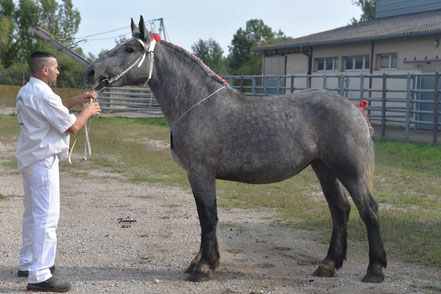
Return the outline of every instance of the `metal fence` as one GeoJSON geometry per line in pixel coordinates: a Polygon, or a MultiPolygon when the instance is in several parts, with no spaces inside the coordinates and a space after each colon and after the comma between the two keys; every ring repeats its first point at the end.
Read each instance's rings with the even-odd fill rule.
{"type": "Polygon", "coordinates": [[[432,130],[432,144],[436,144],[439,130],[441,132],[441,109],[439,101],[439,87],[440,73],[379,74],[331,74],[264,76],[228,76],[224,77],[230,84],[234,88],[246,95],[253,96],[280,95],[310,88],[321,88],[336,92],[357,103],[362,100],[367,100],[369,105],[365,108],[370,120],[381,126],[381,138],[385,137],[386,125],[404,127],[404,141],[409,141],[410,129],[432,130]]]}
{"type": "MultiPolygon", "coordinates": [[[[280,95],[310,88],[321,88],[336,92],[357,103],[362,100],[368,100],[366,110],[370,120],[381,127],[381,138],[386,137],[386,126],[397,126],[404,129],[404,140],[408,142],[411,129],[431,131],[433,144],[437,144],[438,134],[441,129],[441,109],[439,101],[440,73],[379,74],[341,74],[262,76],[228,76],[224,77],[230,84],[234,88],[246,95],[255,97],[270,95],[280,95]]],[[[127,88],[109,88],[100,93],[100,102],[103,110],[114,111],[125,111],[149,113],[153,112],[158,113],[161,109],[149,88],[127,88]]]]}
{"type": "Polygon", "coordinates": [[[161,111],[159,106],[150,89],[151,88],[137,88],[117,87],[112,88],[106,88],[101,92],[99,94],[99,102],[101,106],[102,110],[108,111],[123,112],[131,112],[154,113],[161,111]]]}

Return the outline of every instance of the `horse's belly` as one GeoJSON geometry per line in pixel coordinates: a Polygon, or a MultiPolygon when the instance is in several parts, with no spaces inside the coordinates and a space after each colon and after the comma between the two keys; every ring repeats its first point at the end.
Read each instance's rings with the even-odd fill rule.
{"type": "Polygon", "coordinates": [[[276,161],[272,162],[257,162],[255,163],[239,162],[235,165],[230,165],[230,167],[221,169],[216,173],[216,178],[226,180],[255,184],[259,184],[279,182],[292,177],[301,171],[309,164],[310,160],[308,158],[300,161],[288,160],[284,162],[280,162],[276,161]]]}

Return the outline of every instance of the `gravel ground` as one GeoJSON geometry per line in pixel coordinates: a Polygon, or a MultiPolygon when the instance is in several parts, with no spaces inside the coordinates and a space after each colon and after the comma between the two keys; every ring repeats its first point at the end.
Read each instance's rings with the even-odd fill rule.
{"type": "MultiPolygon", "coordinates": [[[[313,241],[316,233],[283,226],[274,222],[275,212],[269,209],[219,209],[220,222],[218,231],[221,257],[221,264],[211,281],[199,283],[186,282],[184,271],[198,250],[200,231],[194,201],[190,192],[177,187],[146,183],[133,183],[116,174],[104,170],[91,170],[87,162],[79,166],[67,169],[64,163],[61,167],[61,215],[58,232],[58,248],[56,262],[56,276],[70,281],[73,285],[72,293],[248,293],[437,293],[441,291],[441,269],[412,265],[390,258],[385,281],[380,285],[360,283],[367,267],[368,259],[364,244],[349,242],[348,260],[335,278],[316,278],[311,275],[320,259],[326,255],[327,245],[313,241]],[[137,222],[120,222],[120,219],[129,220],[137,222]]],[[[27,284],[26,279],[17,277],[18,252],[21,242],[21,216],[23,211],[21,178],[17,170],[0,164],[0,193],[8,197],[0,200],[0,293],[24,293],[27,284]]],[[[11,161],[16,145],[0,144],[0,161],[11,161]]]]}

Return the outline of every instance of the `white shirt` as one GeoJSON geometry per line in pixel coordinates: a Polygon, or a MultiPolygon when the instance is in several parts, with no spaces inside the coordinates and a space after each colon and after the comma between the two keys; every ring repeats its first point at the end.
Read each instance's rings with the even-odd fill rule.
{"type": "Polygon", "coordinates": [[[69,114],[69,110],[63,105],[60,97],[54,93],[50,87],[45,83],[37,78],[31,77],[28,83],[18,91],[16,106],[20,130],[19,140],[16,154],[19,170],[20,170],[36,162],[56,154],[60,160],[65,160],[68,155],[70,134],[66,132],[76,121],[76,115],[69,114]]]}

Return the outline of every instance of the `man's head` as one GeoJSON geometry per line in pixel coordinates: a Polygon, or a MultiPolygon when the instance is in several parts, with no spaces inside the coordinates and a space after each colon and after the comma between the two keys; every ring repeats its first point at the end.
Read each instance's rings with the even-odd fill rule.
{"type": "Polygon", "coordinates": [[[41,80],[50,86],[54,86],[59,73],[58,68],[58,64],[55,56],[49,52],[39,51],[35,51],[31,56],[29,60],[29,68],[32,76],[41,80]]]}

